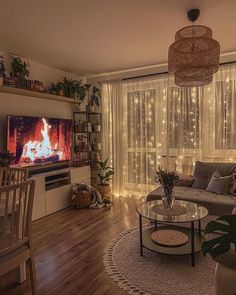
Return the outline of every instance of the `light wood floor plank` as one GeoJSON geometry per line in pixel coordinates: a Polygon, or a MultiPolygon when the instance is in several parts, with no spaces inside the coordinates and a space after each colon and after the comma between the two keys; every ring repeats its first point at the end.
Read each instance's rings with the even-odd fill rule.
{"type": "MultiPolygon", "coordinates": [[[[108,242],[117,234],[138,224],[138,217],[136,213],[136,204],[144,200],[133,197],[123,198],[117,196],[114,200],[114,206],[108,209],[93,209],[89,210],[85,209],[79,210],[73,208],[69,208],[33,222],[33,243],[35,251],[35,260],[39,295],[122,295],[126,294],[111,280],[105,271],[102,259],[104,250],[108,242]]],[[[30,294],[30,289],[27,282],[17,286],[13,281],[14,271],[0,278],[0,294],[9,295],[26,295],[30,294]]]]}

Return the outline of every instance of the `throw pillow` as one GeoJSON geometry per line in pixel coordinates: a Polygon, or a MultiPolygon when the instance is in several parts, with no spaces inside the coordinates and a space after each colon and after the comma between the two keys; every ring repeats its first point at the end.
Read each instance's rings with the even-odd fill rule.
{"type": "Polygon", "coordinates": [[[195,164],[194,170],[193,172],[194,182],[192,186],[193,188],[197,188],[206,190],[206,189],[211,178],[213,174],[216,170],[223,176],[227,176],[233,174],[233,170],[235,169],[236,165],[235,163],[212,163],[197,161],[195,164]]]}
{"type": "Polygon", "coordinates": [[[179,178],[179,180],[176,185],[177,186],[187,186],[191,187],[193,183],[194,180],[192,175],[178,174],[179,178]]]}
{"type": "Polygon", "coordinates": [[[217,194],[228,194],[229,192],[229,188],[232,183],[233,180],[232,175],[222,177],[220,173],[217,171],[215,171],[212,176],[206,190],[217,194]]]}

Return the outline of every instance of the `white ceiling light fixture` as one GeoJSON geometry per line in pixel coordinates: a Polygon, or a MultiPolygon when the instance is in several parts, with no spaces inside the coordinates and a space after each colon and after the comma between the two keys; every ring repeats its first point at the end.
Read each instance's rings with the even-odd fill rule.
{"type": "MultiPolygon", "coordinates": [[[[212,82],[213,74],[217,72],[219,68],[220,50],[220,45],[212,36],[212,30],[208,27],[200,25],[194,25],[193,25],[182,28],[175,34],[175,42],[169,46],[168,67],[169,73],[174,74],[175,80],[175,85],[183,87],[191,87],[207,85],[212,82]]],[[[189,10],[187,15],[189,20],[193,22],[197,20],[200,14],[200,10],[196,9],[189,10]]]]}

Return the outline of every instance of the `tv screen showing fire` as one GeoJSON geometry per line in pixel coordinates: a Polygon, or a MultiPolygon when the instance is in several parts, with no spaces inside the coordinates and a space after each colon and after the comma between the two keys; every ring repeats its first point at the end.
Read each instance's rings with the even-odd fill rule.
{"type": "Polygon", "coordinates": [[[19,116],[8,116],[7,123],[7,147],[8,151],[15,154],[15,158],[14,165],[27,166],[37,165],[49,163],[54,163],[60,161],[67,161],[71,160],[72,136],[72,121],[65,119],[59,119],[19,116]]]}

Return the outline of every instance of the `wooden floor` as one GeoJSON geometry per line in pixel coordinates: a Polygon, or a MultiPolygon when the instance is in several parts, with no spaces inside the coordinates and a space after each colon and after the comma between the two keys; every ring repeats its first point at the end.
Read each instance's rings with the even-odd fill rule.
{"type": "MultiPolygon", "coordinates": [[[[100,295],[122,295],[126,294],[113,283],[106,273],[102,260],[104,250],[108,242],[117,234],[123,230],[128,229],[138,224],[138,217],[136,213],[136,205],[143,200],[132,197],[123,198],[121,197],[114,198],[114,206],[108,209],[104,208],[100,209],[84,209],[80,210],[69,208],[56,213],[37,221],[33,222],[33,241],[35,252],[35,260],[39,295],[89,295],[93,294],[100,295]]],[[[14,272],[0,278],[0,294],[13,295],[21,295],[31,294],[28,282],[18,285],[13,282],[14,272]]]]}

